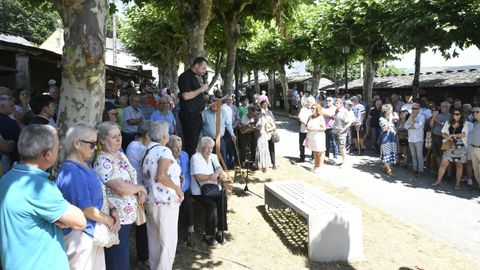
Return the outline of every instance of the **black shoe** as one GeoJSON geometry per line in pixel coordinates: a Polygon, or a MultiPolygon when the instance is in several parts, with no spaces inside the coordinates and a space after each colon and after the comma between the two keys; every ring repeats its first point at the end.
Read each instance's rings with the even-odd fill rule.
{"type": "Polygon", "coordinates": [[[271,168],[274,170],[278,169],[277,168],[275,165],[271,168]]]}
{"type": "Polygon", "coordinates": [[[196,244],[196,240],[195,233],[192,232],[187,234],[186,245],[190,247],[194,247],[196,244]]]}
{"type": "Polygon", "coordinates": [[[300,158],[297,162],[301,163],[305,162],[305,158],[300,158]]]}
{"type": "Polygon", "coordinates": [[[207,244],[208,245],[212,247],[216,246],[218,244],[215,238],[217,237],[207,237],[205,234],[202,240],[206,242],[207,244]]]}
{"type": "Polygon", "coordinates": [[[215,237],[216,242],[217,242],[222,245],[225,243],[225,239],[224,234],[217,234],[215,237]]]}

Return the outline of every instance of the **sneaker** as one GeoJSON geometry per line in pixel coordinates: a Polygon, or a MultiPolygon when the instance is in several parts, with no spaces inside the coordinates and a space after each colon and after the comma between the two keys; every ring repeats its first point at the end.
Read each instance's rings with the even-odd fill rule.
{"type": "Polygon", "coordinates": [[[212,247],[217,246],[218,242],[216,241],[215,237],[212,236],[208,237],[205,235],[204,235],[203,239],[201,240],[206,242],[208,246],[212,247]]]}
{"type": "Polygon", "coordinates": [[[467,179],[467,185],[472,186],[473,184],[473,183],[472,179],[467,179]]]}
{"type": "Polygon", "coordinates": [[[225,243],[225,239],[224,235],[218,235],[218,233],[215,237],[216,242],[221,245],[223,245],[225,243]]]}

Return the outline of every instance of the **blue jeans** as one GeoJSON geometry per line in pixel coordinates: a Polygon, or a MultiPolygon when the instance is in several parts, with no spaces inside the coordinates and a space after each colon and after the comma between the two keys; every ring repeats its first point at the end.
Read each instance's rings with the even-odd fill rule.
{"type": "Polygon", "coordinates": [[[380,149],[379,139],[381,132],[381,128],[377,127],[370,127],[370,133],[372,141],[372,144],[378,152],[380,149]]]}
{"type": "Polygon", "coordinates": [[[424,143],[422,140],[421,142],[417,142],[413,143],[409,142],[409,146],[411,155],[412,161],[413,170],[418,172],[423,173],[424,165],[424,160],[423,153],[424,143]]]}
{"type": "Polygon", "coordinates": [[[325,143],[326,141],[326,157],[329,157],[330,152],[332,151],[335,159],[338,157],[339,152],[338,147],[335,140],[332,131],[333,133],[333,129],[326,129],[325,132],[326,138],[325,143]]]}
{"type": "Polygon", "coordinates": [[[109,248],[105,248],[105,252],[106,270],[130,270],[129,251],[129,235],[132,227],[132,223],[128,225],[121,225],[121,229],[118,233],[120,242],[119,245],[115,245],[109,248]]]}

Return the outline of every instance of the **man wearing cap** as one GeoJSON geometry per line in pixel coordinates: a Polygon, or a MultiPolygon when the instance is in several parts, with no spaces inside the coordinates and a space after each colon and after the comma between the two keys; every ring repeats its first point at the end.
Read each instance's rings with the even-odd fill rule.
{"type": "Polygon", "coordinates": [[[306,125],[307,127],[307,122],[312,113],[311,108],[312,105],[316,103],[314,98],[310,96],[306,101],[300,110],[298,117],[299,123],[300,121],[299,140],[299,144],[300,158],[298,162],[305,162],[305,149],[304,142],[306,138],[307,134],[306,125]]]}
{"type": "Polygon", "coordinates": [[[203,93],[208,91],[209,87],[207,82],[203,80],[202,76],[207,72],[208,63],[206,59],[202,57],[197,57],[193,62],[190,68],[179,76],[178,84],[180,95],[180,103],[179,101],[180,108],[179,117],[183,132],[185,144],[185,150],[189,155],[190,157],[195,154],[199,136],[202,130],[202,112],[205,107],[205,102],[203,97],[203,93]]]}
{"type": "MultiPolygon", "coordinates": [[[[341,164],[344,165],[345,163],[346,154],[347,138],[349,129],[353,122],[354,118],[353,113],[344,107],[343,100],[340,98],[336,98],[336,106],[337,110],[334,119],[334,125],[333,129],[334,137],[339,148],[340,154],[342,156],[342,160],[341,164]]],[[[347,100],[346,103],[347,106],[351,106],[352,104],[350,100],[347,100]]]]}
{"type": "Polygon", "coordinates": [[[359,150],[363,149],[363,138],[364,134],[363,121],[365,117],[366,111],[364,105],[361,104],[357,96],[353,96],[351,99],[352,105],[352,110],[355,119],[353,124],[351,128],[351,137],[352,135],[353,142],[357,150],[359,150]]]}

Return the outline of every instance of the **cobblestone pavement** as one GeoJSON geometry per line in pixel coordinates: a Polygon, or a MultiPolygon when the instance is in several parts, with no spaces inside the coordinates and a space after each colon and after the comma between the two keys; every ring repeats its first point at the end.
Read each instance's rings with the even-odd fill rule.
{"type": "MultiPolygon", "coordinates": [[[[470,257],[478,258],[480,251],[480,192],[463,183],[461,192],[453,190],[454,182],[444,182],[440,188],[435,189],[430,186],[433,180],[433,175],[427,173],[422,177],[417,178],[410,174],[403,168],[393,168],[394,176],[388,177],[384,174],[380,160],[374,156],[354,156],[347,156],[347,163],[341,167],[328,163],[317,173],[317,177],[338,187],[346,188],[351,192],[370,204],[385,211],[400,220],[415,227],[430,237],[443,241],[470,257]]],[[[281,140],[276,148],[277,157],[284,157],[295,163],[299,155],[298,144],[298,133],[299,126],[296,120],[277,115],[277,124],[281,140]]],[[[296,163],[308,170],[312,167],[308,158],[306,163],[296,163]]]]}

